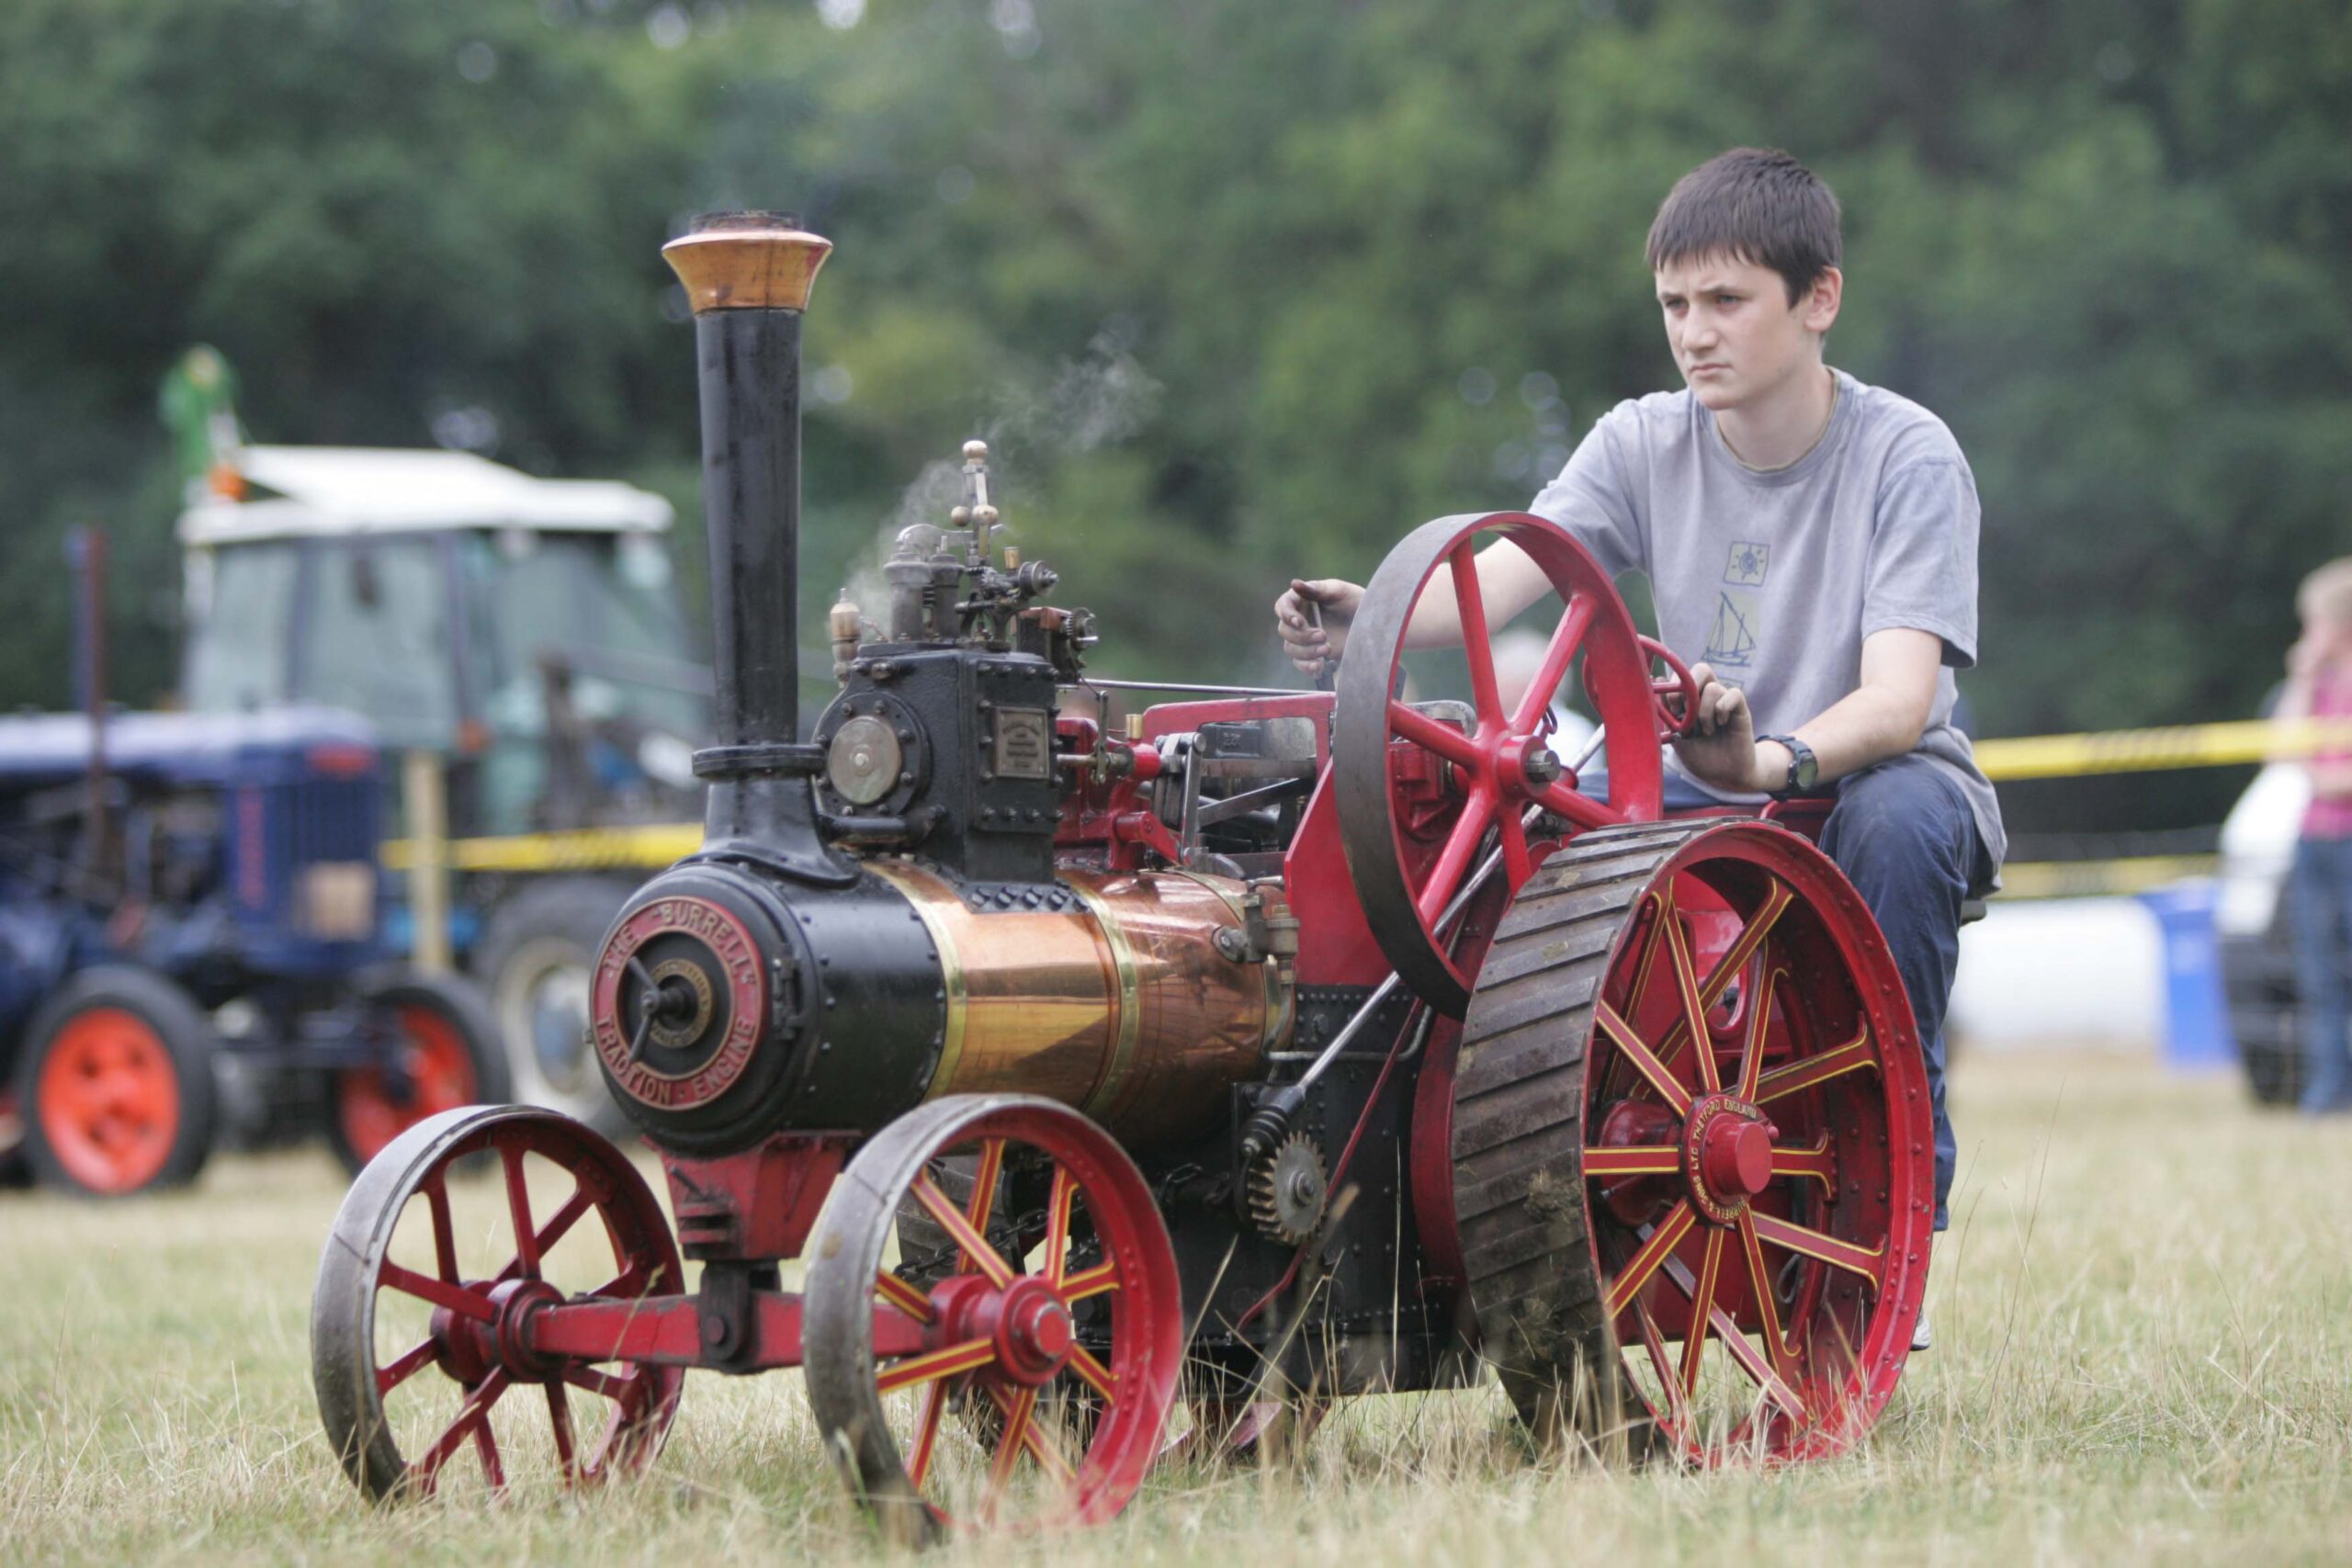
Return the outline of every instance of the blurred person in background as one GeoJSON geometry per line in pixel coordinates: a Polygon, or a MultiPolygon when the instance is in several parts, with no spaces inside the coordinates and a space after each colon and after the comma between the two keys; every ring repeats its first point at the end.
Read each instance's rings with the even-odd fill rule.
{"type": "MultiPolygon", "coordinates": [[[[1957,1148],[1946,1108],[1944,1032],[1964,901],[1995,886],[2006,840],[1995,793],[1952,720],[1955,671],[1975,663],[1979,503],[1971,469],[1947,426],[1926,408],[1826,367],[1823,348],[1842,302],[1840,208],[1826,185],[1785,152],[1736,148],[1698,167],[1669,191],[1650,230],[1646,251],[1668,344],[1687,387],[1622,403],[1600,420],[1529,509],[1565,526],[1612,577],[1645,572],[1668,646],[1702,654],[1690,670],[1701,687],[1696,726],[1677,743],[1664,803],[1669,810],[1722,801],[1747,803],[1836,788],[1820,845],[1860,890],[1885,936],[1911,1000],[1934,1106],[1937,1231],[1945,1230],[1957,1148]]],[[[1340,657],[1363,590],[1341,580],[1297,581],[1275,602],[1277,629],[1294,663],[1312,674],[1340,657]]],[[[1551,591],[1540,569],[1507,540],[1481,553],[1476,570],[1492,625],[1505,622],[1551,591]]],[[[1458,645],[1461,634],[1450,581],[1440,576],[1423,594],[1407,635],[1408,647],[1458,645]]],[[[1923,1311],[1913,1348],[1931,1342],[1923,1311]]]]}
{"type": "MultiPolygon", "coordinates": [[[[2352,1053],[2347,1053],[2347,1023],[2352,1021],[2352,984],[2347,984],[2347,967],[2352,965],[2352,748],[2333,739],[2303,761],[2312,789],[2302,822],[2289,886],[2301,1013],[2305,1070],[2301,1109],[2312,1115],[2352,1111],[2352,1053]]],[[[2352,556],[2333,560],[2307,576],[2297,593],[2302,633],[2287,655],[2288,680],[2275,716],[2281,722],[2307,718],[2352,719],[2352,556]]]]}

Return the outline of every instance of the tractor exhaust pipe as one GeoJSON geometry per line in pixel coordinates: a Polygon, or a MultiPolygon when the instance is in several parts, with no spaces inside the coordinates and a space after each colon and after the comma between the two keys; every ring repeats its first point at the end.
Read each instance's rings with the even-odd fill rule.
{"type": "Polygon", "coordinates": [[[748,859],[800,880],[838,886],[854,879],[854,870],[826,849],[817,830],[812,779],[822,765],[821,749],[801,743],[798,729],[797,547],[800,466],[800,332],[812,281],[831,246],[790,215],[753,211],[706,215],[662,253],[684,287],[695,316],[703,450],[703,486],[713,606],[716,739],[695,756],[695,773],[709,782],[702,859],[748,859]]]}

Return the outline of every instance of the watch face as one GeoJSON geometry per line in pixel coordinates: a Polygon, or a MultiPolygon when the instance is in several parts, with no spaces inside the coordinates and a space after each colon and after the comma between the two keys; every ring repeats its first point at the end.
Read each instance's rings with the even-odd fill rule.
{"type": "Polygon", "coordinates": [[[1792,787],[1799,790],[1810,790],[1817,779],[1818,766],[1817,758],[1808,748],[1792,747],[1792,787]]]}

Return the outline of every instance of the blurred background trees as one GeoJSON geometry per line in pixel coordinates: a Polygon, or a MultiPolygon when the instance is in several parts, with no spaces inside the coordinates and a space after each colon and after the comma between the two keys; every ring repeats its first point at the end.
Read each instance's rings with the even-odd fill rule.
{"type": "MultiPolygon", "coordinates": [[[[190,342],[216,343],[240,372],[245,423],[259,441],[468,446],[538,473],[634,478],[682,502],[681,565],[696,582],[692,361],[659,243],[698,209],[789,207],[838,243],[808,324],[808,626],[968,434],[993,439],[1018,536],[1105,618],[1105,671],[1261,679],[1276,673],[1263,606],[1294,570],[1363,575],[1408,525],[1441,512],[1522,504],[1611,403],[1675,381],[1640,257],[1647,219],[1673,177],[1726,144],[1783,144],[1824,174],[1847,204],[1849,292],[1832,361],[1935,408],[1969,451],[1984,501],[1983,666],[1964,682],[1984,734],[2230,717],[2250,712],[2278,672],[2299,575],[2352,542],[2352,6],[2340,0],[2177,0],[2134,6],[1992,0],[1438,0],[1267,5],[1259,0],[487,0],[466,7],[342,0],[10,0],[0,19],[0,701],[68,701],[62,529],[96,520],[114,530],[119,693],[141,703],[169,688],[175,660],[175,480],[153,403],[162,373],[190,342]]],[[[2211,821],[2233,779],[2207,773],[2127,779],[2094,798],[2101,825],[2211,821]]]]}

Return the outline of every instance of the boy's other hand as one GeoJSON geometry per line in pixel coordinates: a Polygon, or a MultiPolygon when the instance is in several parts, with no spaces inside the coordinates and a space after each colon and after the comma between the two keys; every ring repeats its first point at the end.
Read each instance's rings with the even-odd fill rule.
{"type": "Polygon", "coordinates": [[[1313,678],[1340,658],[1351,623],[1361,605],[1363,594],[1362,586],[1340,580],[1293,580],[1288,590],[1275,601],[1277,629],[1288,658],[1302,672],[1313,678]]]}
{"type": "Polygon", "coordinates": [[[1710,666],[1703,662],[1691,666],[1691,676],[1701,690],[1690,731],[1675,742],[1678,758],[1694,777],[1712,786],[1730,792],[1751,792],[1769,787],[1757,783],[1757,750],[1752,716],[1743,690],[1717,680],[1710,666]]]}

